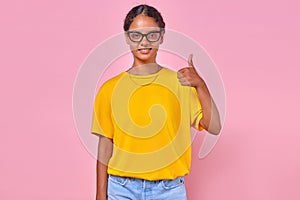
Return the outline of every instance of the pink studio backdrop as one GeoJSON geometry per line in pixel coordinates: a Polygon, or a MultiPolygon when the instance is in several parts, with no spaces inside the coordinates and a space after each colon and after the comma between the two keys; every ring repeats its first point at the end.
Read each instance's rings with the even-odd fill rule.
{"type": "Polygon", "coordinates": [[[72,110],[72,96],[73,86],[79,67],[92,49],[109,37],[122,31],[123,19],[131,7],[140,3],[148,3],[158,8],[164,16],[168,28],[181,32],[191,37],[204,46],[217,65],[223,79],[226,92],[226,119],[222,135],[215,148],[206,159],[198,160],[197,155],[201,137],[196,137],[191,174],[186,179],[188,195],[190,200],[217,200],[222,199],[239,200],[262,199],[279,200],[284,199],[295,200],[300,199],[299,183],[300,179],[300,136],[298,126],[300,122],[298,115],[300,98],[299,87],[300,62],[298,58],[300,51],[300,25],[299,2],[295,0],[276,1],[266,0],[240,1],[236,0],[220,1],[193,1],[189,0],[176,2],[172,1],[122,1],[116,2],[87,0],[62,0],[58,1],[42,0],[12,0],[1,2],[0,11],[1,36],[0,41],[1,68],[0,79],[1,102],[0,151],[0,199],[7,200],[26,199],[30,200],[53,199],[59,200],[94,199],[95,191],[95,161],[82,144],[75,129],[72,110]]]}

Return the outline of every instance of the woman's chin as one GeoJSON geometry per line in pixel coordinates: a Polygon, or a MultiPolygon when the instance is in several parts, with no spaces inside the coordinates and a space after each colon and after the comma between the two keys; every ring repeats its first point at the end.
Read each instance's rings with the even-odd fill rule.
{"type": "Polygon", "coordinates": [[[136,55],[135,58],[141,61],[145,62],[153,60],[153,56],[150,54],[138,54],[140,55],[136,55]]]}

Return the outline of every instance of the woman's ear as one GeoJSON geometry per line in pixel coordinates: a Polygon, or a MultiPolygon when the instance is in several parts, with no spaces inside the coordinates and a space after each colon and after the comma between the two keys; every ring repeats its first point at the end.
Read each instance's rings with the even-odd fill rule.
{"type": "Polygon", "coordinates": [[[130,40],[129,40],[127,32],[124,32],[125,39],[127,44],[130,45],[130,40]]]}
{"type": "Polygon", "coordinates": [[[164,39],[164,30],[161,34],[160,43],[161,45],[163,43],[164,39]]]}

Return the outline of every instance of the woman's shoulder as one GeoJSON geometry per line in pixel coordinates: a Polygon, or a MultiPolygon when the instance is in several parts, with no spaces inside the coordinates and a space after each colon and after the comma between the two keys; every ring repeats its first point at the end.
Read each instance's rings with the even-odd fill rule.
{"type": "Polygon", "coordinates": [[[163,79],[167,79],[173,82],[174,84],[174,81],[178,82],[178,77],[177,79],[178,74],[177,76],[177,71],[176,71],[173,69],[168,67],[164,67],[161,75],[163,75],[161,76],[165,78],[163,79]]]}
{"type": "Polygon", "coordinates": [[[165,67],[161,68],[163,69],[162,72],[163,73],[165,73],[167,75],[172,75],[172,76],[176,75],[177,77],[177,72],[172,69],[168,67],[163,66],[165,67]]]}
{"type": "Polygon", "coordinates": [[[122,76],[124,76],[125,72],[122,72],[118,74],[107,80],[102,84],[101,89],[112,90],[110,89],[114,88],[115,84],[119,81],[122,76]]]}

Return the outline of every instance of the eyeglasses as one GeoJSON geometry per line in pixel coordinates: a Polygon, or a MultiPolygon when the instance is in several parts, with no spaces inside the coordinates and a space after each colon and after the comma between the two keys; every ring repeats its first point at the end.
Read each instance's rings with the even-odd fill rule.
{"type": "Polygon", "coordinates": [[[149,42],[156,42],[160,39],[162,30],[158,30],[160,31],[151,31],[146,34],[140,33],[142,32],[134,31],[127,31],[128,36],[131,41],[134,42],[141,42],[145,36],[146,38],[149,42]]]}

